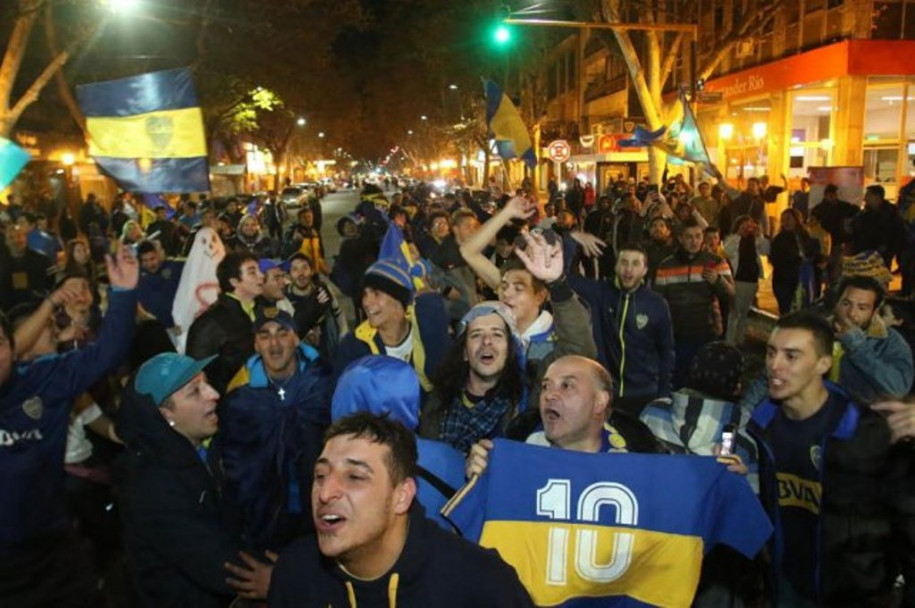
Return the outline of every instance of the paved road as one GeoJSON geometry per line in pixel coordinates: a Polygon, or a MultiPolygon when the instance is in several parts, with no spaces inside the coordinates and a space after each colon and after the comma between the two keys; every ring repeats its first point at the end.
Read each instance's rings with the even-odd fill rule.
{"type": "MultiPolygon", "coordinates": [[[[336,223],[338,219],[354,211],[359,201],[359,190],[342,190],[335,193],[326,194],[322,201],[323,222],[321,232],[325,250],[325,258],[328,264],[332,268],[340,247],[342,239],[336,229],[336,223]]],[[[355,317],[355,311],[351,300],[343,295],[331,284],[332,288],[350,324],[350,328],[354,327],[355,317]]]]}
{"type": "Polygon", "coordinates": [[[341,241],[342,240],[336,229],[336,223],[338,219],[354,211],[359,201],[358,190],[341,190],[335,193],[326,194],[322,201],[323,220],[322,227],[322,238],[325,249],[325,257],[332,268],[334,257],[338,254],[341,241]]]}

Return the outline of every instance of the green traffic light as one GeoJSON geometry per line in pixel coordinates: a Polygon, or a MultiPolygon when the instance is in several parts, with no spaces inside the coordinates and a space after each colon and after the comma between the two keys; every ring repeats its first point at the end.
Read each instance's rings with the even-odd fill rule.
{"type": "Polygon", "coordinates": [[[502,25],[496,29],[495,34],[495,39],[498,44],[504,44],[508,42],[510,38],[510,31],[506,26],[502,25]]]}

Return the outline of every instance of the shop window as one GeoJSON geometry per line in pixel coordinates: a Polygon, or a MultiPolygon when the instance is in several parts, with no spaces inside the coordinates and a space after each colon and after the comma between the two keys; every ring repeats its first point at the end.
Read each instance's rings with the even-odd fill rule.
{"type": "MultiPolygon", "coordinates": [[[[898,145],[902,102],[903,102],[903,87],[901,82],[889,83],[877,81],[869,83],[866,96],[864,131],[865,145],[878,145],[882,143],[893,143],[898,145]]],[[[909,97],[913,96],[910,92],[909,97]]]]}
{"type": "Polygon", "coordinates": [[[830,165],[833,144],[831,131],[836,102],[836,95],[834,89],[801,89],[794,92],[791,97],[791,119],[789,149],[789,177],[800,177],[806,174],[808,167],[830,165]]]}
{"type": "Polygon", "coordinates": [[[867,181],[889,184],[888,195],[891,199],[899,179],[910,175],[912,158],[915,152],[908,144],[910,137],[909,133],[915,134],[915,117],[909,117],[908,113],[915,112],[915,86],[908,89],[903,81],[878,78],[871,78],[868,82],[866,98],[864,129],[864,154],[865,176],[867,181]],[[902,123],[902,114],[904,108],[907,114],[904,131],[902,123]]]}
{"type": "Polygon", "coordinates": [[[898,152],[896,148],[866,148],[864,152],[864,167],[865,179],[867,182],[882,183],[895,183],[898,157],[898,152]]]}
{"type": "Polygon", "coordinates": [[[769,117],[771,110],[771,101],[767,98],[760,99],[732,105],[730,109],[730,117],[729,122],[718,125],[718,146],[724,148],[726,163],[725,176],[731,180],[767,174],[769,153],[769,117]]]}

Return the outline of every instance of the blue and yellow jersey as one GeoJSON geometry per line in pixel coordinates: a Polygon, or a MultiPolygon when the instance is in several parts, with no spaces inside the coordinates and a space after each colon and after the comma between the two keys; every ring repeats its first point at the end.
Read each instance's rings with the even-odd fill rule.
{"type": "Polygon", "coordinates": [[[689,606],[697,589],[703,556],[717,543],[725,543],[750,558],[756,554],[770,536],[773,527],[745,479],[727,471],[725,466],[710,457],[631,454],[590,454],[496,439],[485,474],[470,481],[441,511],[469,539],[498,550],[503,559],[514,567],[538,606],[689,606]]]}

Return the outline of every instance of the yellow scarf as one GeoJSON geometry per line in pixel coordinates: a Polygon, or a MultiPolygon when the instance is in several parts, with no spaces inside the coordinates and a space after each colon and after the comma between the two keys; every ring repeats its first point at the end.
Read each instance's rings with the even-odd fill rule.
{"type": "MultiPolygon", "coordinates": [[[[413,346],[411,362],[417,373],[422,389],[428,392],[434,387],[424,371],[426,357],[416,317],[414,304],[407,307],[406,316],[410,323],[413,337],[413,346]]],[[[369,347],[372,354],[376,355],[383,354],[376,343],[375,338],[378,331],[365,320],[355,330],[355,335],[357,339],[366,343],[369,347]]]]}
{"type": "Polygon", "coordinates": [[[314,269],[320,273],[326,273],[327,271],[326,263],[321,255],[320,242],[319,238],[315,237],[305,237],[302,241],[299,251],[309,257],[312,261],[314,269]]]}

